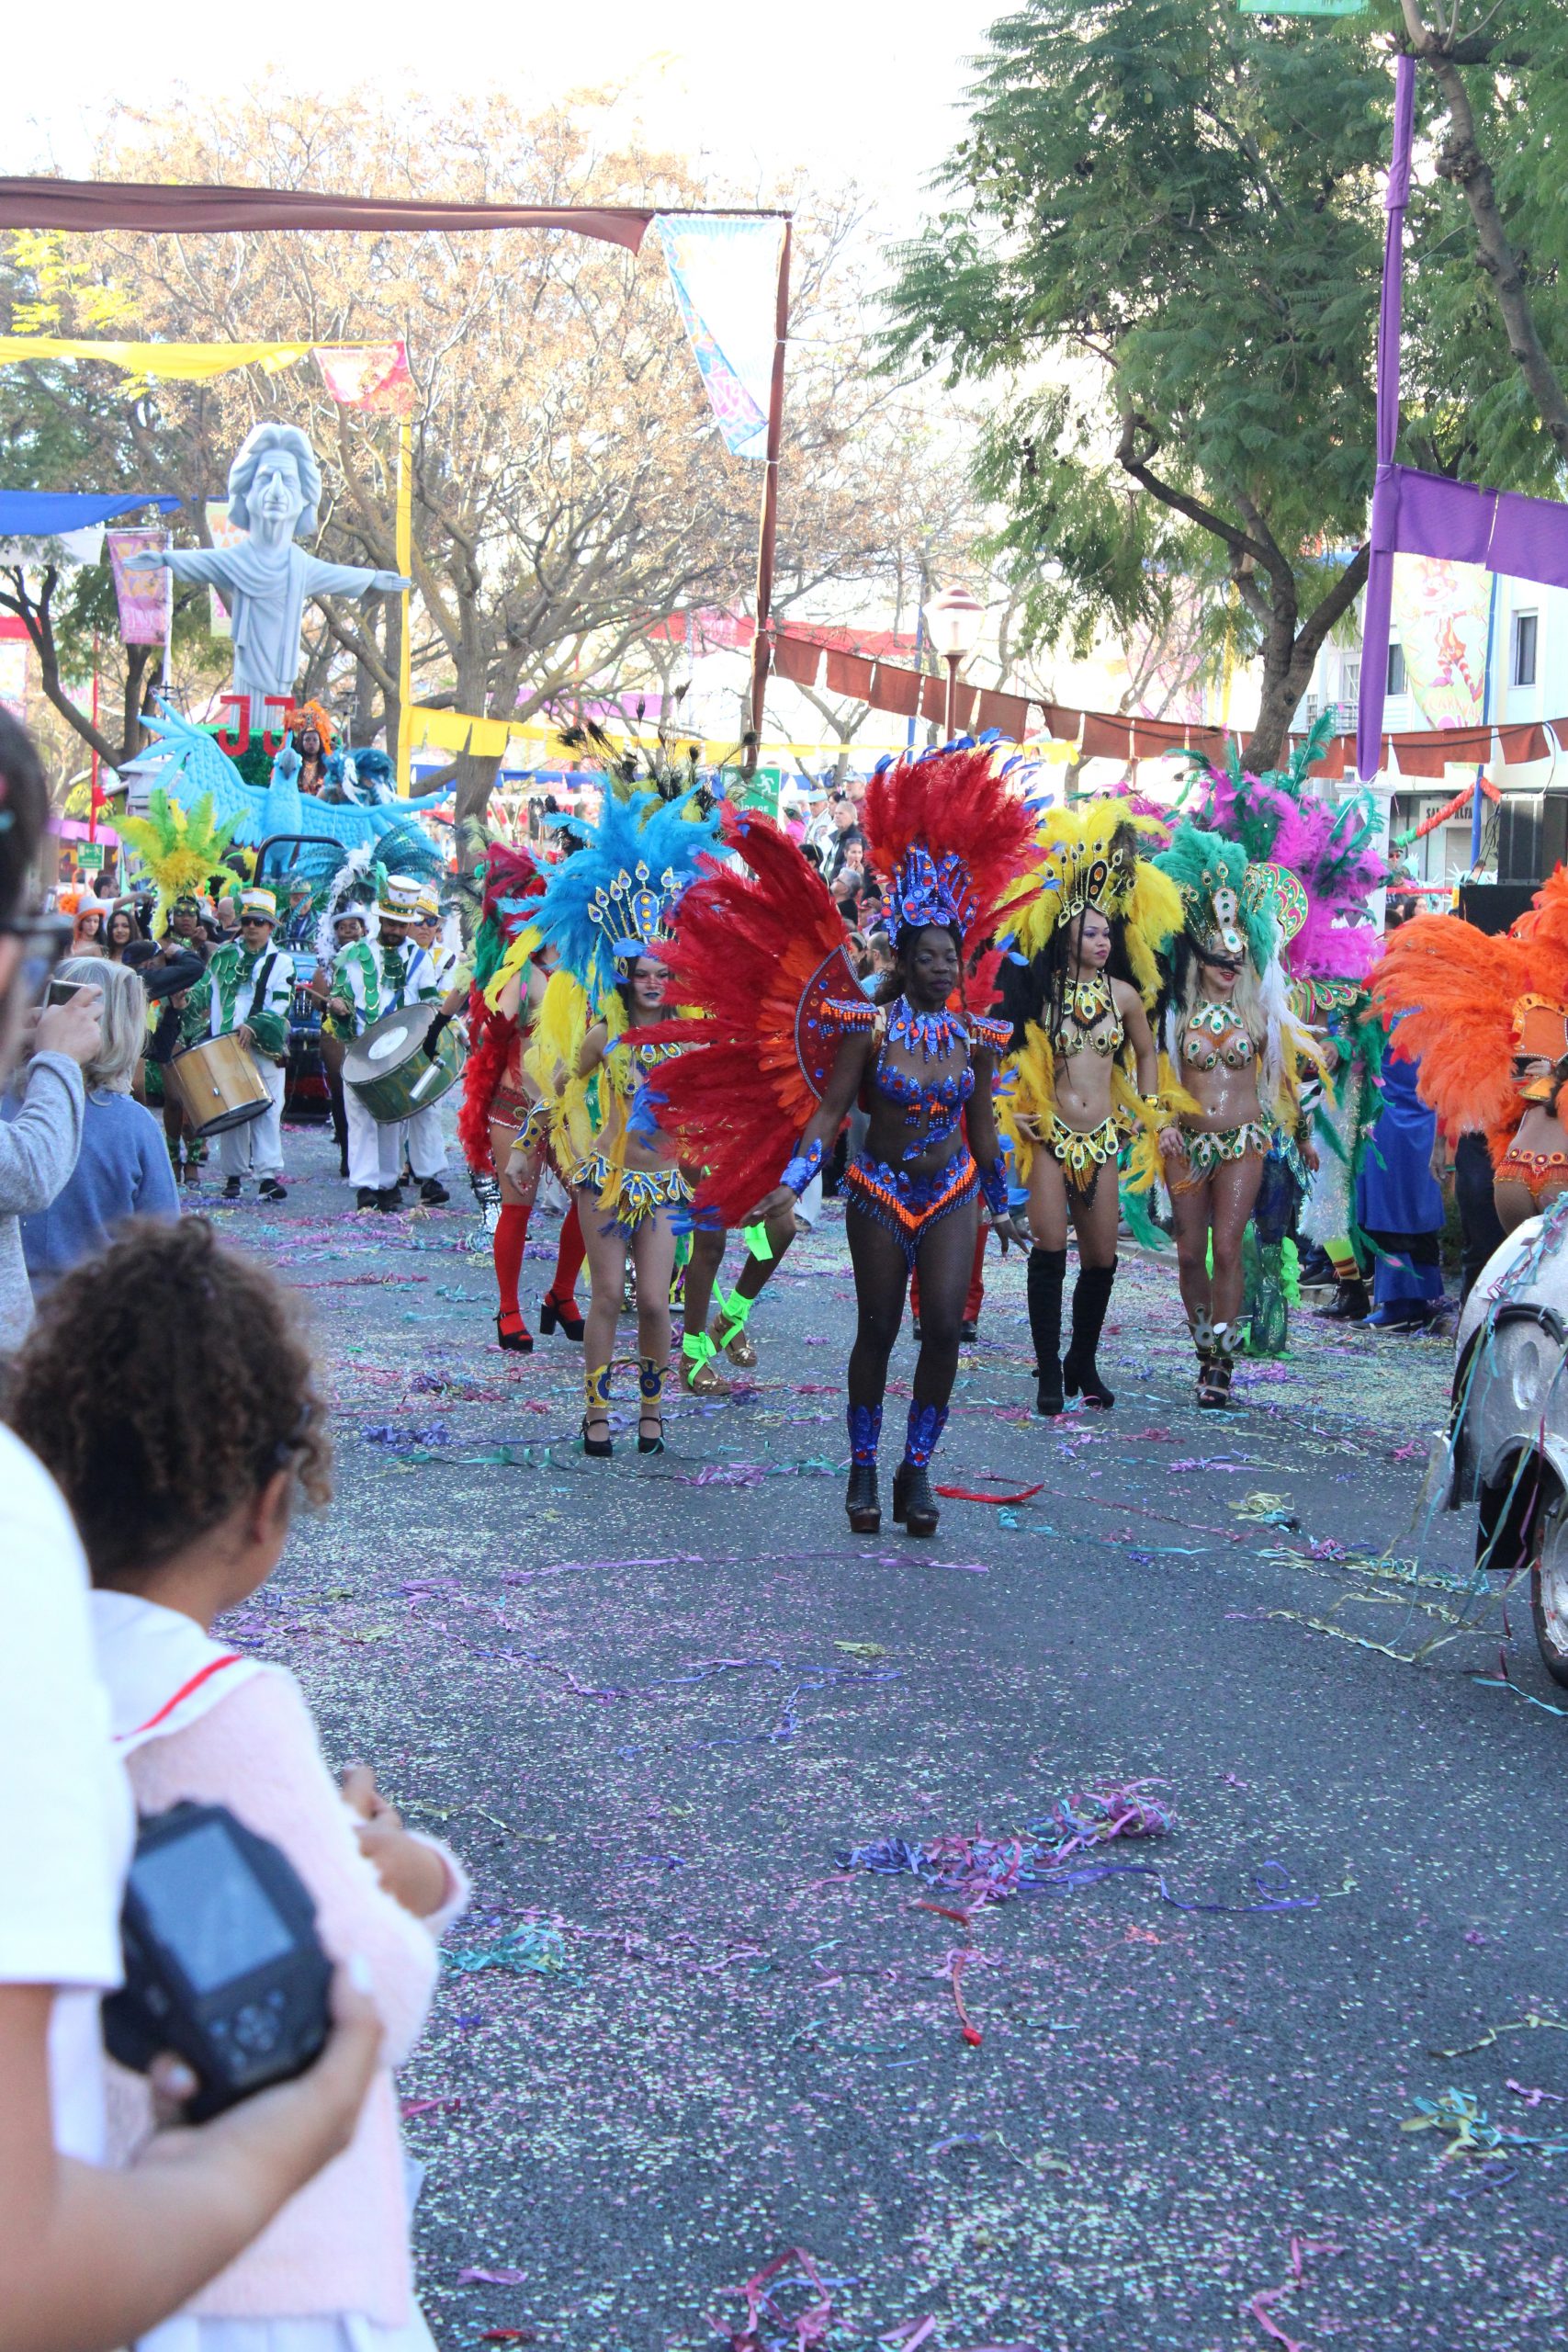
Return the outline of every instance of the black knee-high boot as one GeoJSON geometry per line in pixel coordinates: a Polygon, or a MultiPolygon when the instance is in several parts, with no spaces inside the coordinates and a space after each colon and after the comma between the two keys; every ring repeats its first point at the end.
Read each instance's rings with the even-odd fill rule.
{"type": "Polygon", "coordinates": [[[1086,1404],[1109,1408],[1114,1404],[1114,1396],[1099,1375],[1095,1357],[1115,1278],[1117,1261],[1113,1259],[1109,1266],[1081,1269],[1075,1286],[1072,1306],[1072,1338],[1063,1371],[1067,1396],[1083,1393],[1086,1404]]]}
{"type": "Polygon", "coordinates": [[[1067,1254],[1066,1249],[1049,1250],[1037,1247],[1031,1249],[1027,1274],[1027,1300],[1032,1340],[1036,1352],[1037,1413],[1047,1417],[1058,1415],[1065,1409],[1060,1351],[1062,1301],[1067,1254]]]}

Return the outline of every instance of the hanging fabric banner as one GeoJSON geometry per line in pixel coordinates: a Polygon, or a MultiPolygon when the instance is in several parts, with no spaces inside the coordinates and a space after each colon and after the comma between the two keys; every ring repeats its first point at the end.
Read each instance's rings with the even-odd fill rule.
{"type": "Polygon", "coordinates": [[[1347,16],[1364,12],[1369,0],[1238,0],[1238,12],[1245,14],[1331,17],[1347,16]]]}
{"type": "Polygon", "coordinates": [[[776,333],[779,265],[784,224],[779,220],[658,214],[654,219],[677,300],[720,433],[730,454],[764,461],[776,333]]]}
{"type": "Polygon", "coordinates": [[[315,356],[327,390],[339,404],[370,413],[411,417],[415,408],[415,387],[408,368],[405,344],[401,340],[382,345],[315,348],[315,356]]]}
{"type": "Polygon", "coordinates": [[[128,559],[138,554],[162,550],[168,545],[168,534],[162,528],[109,529],[107,536],[118,608],[120,641],[126,645],[164,644],[166,639],[172,609],[173,574],[168,570],[128,571],[128,559]]]}
{"type": "Polygon", "coordinates": [[[1483,719],[1491,582],[1484,568],[1409,554],[1401,558],[1393,570],[1391,612],[1392,640],[1402,648],[1407,684],[1428,728],[1472,728],[1483,719]]]}
{"type": "Polygon", "coordinates": [[[0,616],[0,707],[20,723],[26,724],[28,638],[25,623],[18,617],[0,616]]]}

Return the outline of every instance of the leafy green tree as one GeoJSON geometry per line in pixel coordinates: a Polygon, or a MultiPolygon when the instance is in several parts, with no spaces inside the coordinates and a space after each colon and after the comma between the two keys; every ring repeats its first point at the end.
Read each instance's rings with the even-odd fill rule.
{"type": "MultiPolygon", "coordinates": [[[[1024,593],[1034,641],[1070,631],[1080,648],[1100,629],[1166,625],[1182,581],[1207,586],[1210,631],[1260,657],[1261,703],[1249,755],[1274,762],[1326,634],[1350,612],[1366,576],[1365,523],[1373,468],[1373,367],[1393,80],[1389,68],[1391,13],[1337,23],[1239,16],[1232,0],[1030,0],[993,28],[973,93],[970,130],[942,171],[951,204],[897,260],[892,350],[998,390],[976,460],[979,483],[1003,512],[998,546],[1024,593]]],[[[1411,304],[1404,454],[1434,471],[1459,469],[1470,448],[1470,424],[1460,403],[1429,396],[1430,344],[1411,304]]]]}
{"type": "Polygon", "coordinates": [[[1432,235],[1412,241],[1432,339],[1444,352],[1452,397],[1471,413],[1487,480],[1507,487],[1550,491],[1568,460],[1568,305],[1562,272],[1568,248],[1568,11],[1560,0],[1402,0],[1403,30],[1439,111],[1433,127],[1437,187],[1427,209],[1432,235]],[[1457,267],[1454,259],[1468,249],[1473,268],[1457,267]],[[1499,330],[1515,367],[1501,362],[1499,330]]]}

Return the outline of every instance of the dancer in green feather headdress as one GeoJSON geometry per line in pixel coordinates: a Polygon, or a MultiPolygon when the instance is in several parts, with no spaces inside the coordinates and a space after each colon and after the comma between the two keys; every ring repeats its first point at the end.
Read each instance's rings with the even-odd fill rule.
{"type": "MultiPolygon", "coordinates": [[[[1312,1042],[1290,1005],[1278,950],[1302,914],[1272,866],[1251,865],[1242,844],[1187,822],[1155,861],[1181,889],[1185,921],[1175,947],[1166,1042],[1172,1066],[1197,1109],[1184,1109],[1162,1136],[1176,1226],[1179,1283],[1199,1360],[1198,1405],[1221,1409],[1229,1402],[1235,1330],[1244,1288],[1244,1240],[1271,1151],[1301,1149],[1300,1068],[1314,1056],[1312,1042]]],[[[1305,1144],[1305,1166],[1315,1165],[1315,1151],[1305,1144]]]]}

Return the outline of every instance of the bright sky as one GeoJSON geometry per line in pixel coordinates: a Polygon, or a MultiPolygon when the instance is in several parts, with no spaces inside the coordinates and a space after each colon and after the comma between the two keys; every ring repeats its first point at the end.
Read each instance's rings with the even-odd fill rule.
{"type": "Polygon", "coordinates": [[[897,234],[914,222],[923,179],[956,136],[968,63],[1006,0],[795,0],[787,11],[747,7],[738,0],[578,1],[574,6],[520,0],[377,0],[374,6],[330,8],[317,0],[264,0],[253,12],[218,0],[160,0],[149,14],[115,0],[65,0],[61,15],[44,7],[9,10],[0,103],[0,150],[11,173],[51,165],[73,176],[85,172],[94,120],[111,99],[159,107],[183,88],[198,106],[220,106],[225,92],[276,67],[324,99],[359,82],[398,91],[420,85],[443,96],[506,85],[524,105],[557,98],[580,86],[619,84],[650,135],[691,153],[706,151],[729,172],[761,182],[800,164],[834,181],[852,178],[878,199],[885,229],[897,234]]]}

